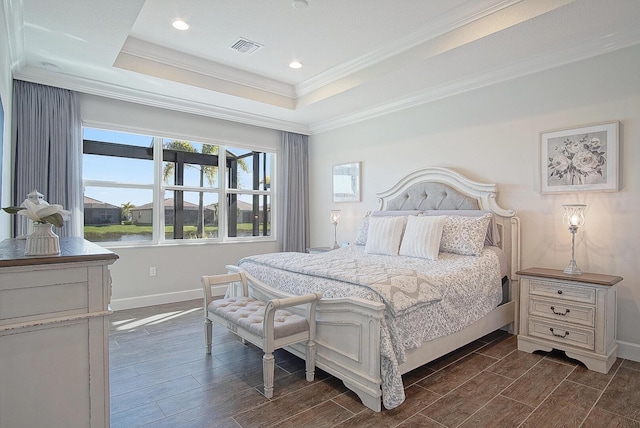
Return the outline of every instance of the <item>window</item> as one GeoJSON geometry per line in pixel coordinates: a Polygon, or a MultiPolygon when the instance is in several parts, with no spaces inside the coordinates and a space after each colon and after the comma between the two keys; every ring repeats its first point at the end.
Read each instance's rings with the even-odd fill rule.
{"type": "Polygon", "coordinates": [[[270,236],[271,215],[270,202],[270,154],[236,148],[228,148],[226,153],[227,162],[227,209],[229,213],[228,236],[270,236]]]}
{"type": "Polygon", "coordinates": [[[275,154],[243,148],[233,148],[215,144],[163,137],[139,135],[85,127],[83,153],[85,239],[95,242],[162,242],[190,239],[203,239],[220,241],[271,237],[271,177],[275,154]]]}

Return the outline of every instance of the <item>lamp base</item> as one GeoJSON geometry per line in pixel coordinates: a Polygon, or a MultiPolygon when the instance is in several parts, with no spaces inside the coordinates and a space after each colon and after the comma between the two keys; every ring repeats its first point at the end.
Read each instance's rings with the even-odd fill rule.
{"type": "Polygon", "coordinates": [[[569,264],[564,270],[563,272],[567,274],[578,275],[582,274],[582,272],[578,267],[575,261],[575,260],[572,259],[569,264]]]}
{"type": "Polygon", "coordinates": [[[334,243],[332,249],[336,249],[340,248],[340,245],[336,242],[338,241],[334,241],[334,243]]]}

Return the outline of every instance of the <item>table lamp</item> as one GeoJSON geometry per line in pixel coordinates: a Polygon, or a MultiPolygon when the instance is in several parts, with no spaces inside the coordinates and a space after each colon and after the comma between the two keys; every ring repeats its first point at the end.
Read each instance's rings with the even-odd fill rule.
{"type": "Polygon", "coordinates": [[[572,235],[571,248],[571,259],[568,266],[564,269],[564,273],[579,275],[583,272],[577,266],[574,255],[575,243],[575,235],[579,227],[583,226],[585,221],[584,212],[586,205],[582,204],[567,204],[563,206],[564,210],[563,221],[564,225],[568,226],[568,229],[572,235]]]}

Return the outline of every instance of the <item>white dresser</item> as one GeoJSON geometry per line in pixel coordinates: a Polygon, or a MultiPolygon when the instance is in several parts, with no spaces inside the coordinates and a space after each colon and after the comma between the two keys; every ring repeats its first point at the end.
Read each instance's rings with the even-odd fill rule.
{"type": "Polygon", "coordinates": [[[548,351],[555,349],[564,351],[567,356],[583,362],[589,369],[603,373],[607,373],[617,358],[616,327],[617,306],[616,297],[616,284],[623,279],[617,276],[584,273],[580,275],[566,274],[559,270],[536,268],[530,268],[516,273],[521,276],[520,311],[520,333],[518,337],[518,349],[530,353],[536,350],[548,351]]]}
{"type": "Polygon", "coordinates": [[[109,379],[108,320],[111,290],[108,266],[117,261],[118,255],[80,238],[60,238],[60,256],[24,257],[24,241],[8,240],[0,242],[0,428],[42,427],[91,428],[109,426],[109,379]]]}

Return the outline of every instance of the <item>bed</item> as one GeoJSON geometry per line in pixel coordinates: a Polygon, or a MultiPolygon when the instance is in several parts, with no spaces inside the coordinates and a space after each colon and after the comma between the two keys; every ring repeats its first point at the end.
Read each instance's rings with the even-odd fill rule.
{"type": "MultiPolygon", "coordinates": [[[[504,209],[497,204],[497,185],[474,182],[449,169],[432,167],[411,173],[388,190],[377,194],[381,207],[361,220],[357,241],[348,247],[321,254],[279,253],[246,257],[228,270],[247,272],[252,295],[264,299],[321,290],[324,296],[317,304],[316,366],[337,377],[362,400],[363,404],[376,411],[400,405],[405,400],[401,375],[414,369],[500,328],[517,333],[518,288],[515,273],[519,268],[519,221],[514,210],[504,209]],[[414,237],[426,235],[441,237],[418,242],[414,237]],[[396,254],[385,252],[396,247],[396,254]],[[483,233],[478,242],[478,229],[483,233]]],[[[304,346],[294,345],[287,350],[304,358],[304,346]]]]}

